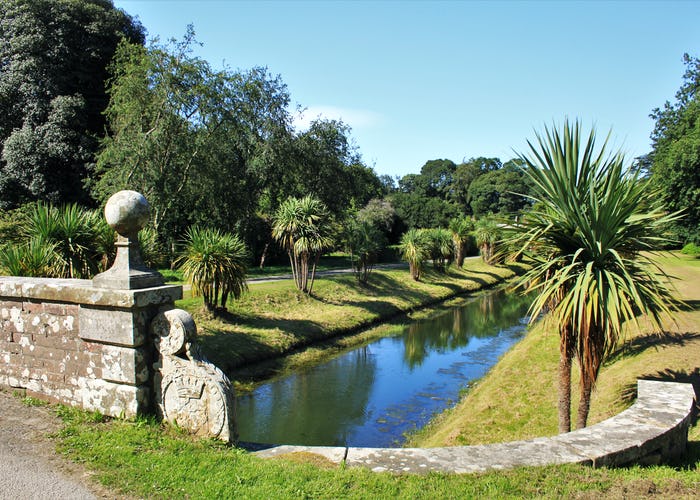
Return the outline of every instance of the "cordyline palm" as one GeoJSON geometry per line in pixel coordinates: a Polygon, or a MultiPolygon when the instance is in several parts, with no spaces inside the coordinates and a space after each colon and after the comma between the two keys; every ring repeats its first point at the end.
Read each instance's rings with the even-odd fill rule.
{"type": "Polygon", "coordinates": [[[475,225],[474,231],[474,235],[482,257],[483,261],[488,264],[494,264],[497,258],[496,248],[498,243],[502,236],[500,228],[495,220],[490,217],[485,217],[478,220],[475,225]]]}
{"type": "Polygon", "coordinates": [[[202,295],[205,307],[209,310],[220,308],[225,310],[229,295],[233,295],[237,299],[247,287],[246,282],[246,276],[248,253],[244,243],[238,236],[212,229],[193,226],[187,232],[184,252],[175,263],[181,266],[184,278],[192,285],[193,295],[202,295]]]}
{"type": "Polygon", "coordinates": [[[451,233],[455,252],[455,260],[457,267],[462,267],[465,256],[465,251],[471,237],[471,233],[474,228],[473,222],[467,217],[463,217],[459,218],[455,218],[450,220],[448,228],[451,233]]]}
{"type": "Polygon", "coordinates": [[[535,207],[514,229],[513,241],[534,260],[532,269],[521,278],[521,283],[538,294],[529,311],[534,320],[544,311],[548,311],[560,334],[559,431],[570,431],[570,391],[572,358],[577,357],[581,373],[581,391],[576,427],[586,427],[591,394],[603,361],[621,337],[623,324],[631,320],[636,323],[638,314],[651,318],[660,329],[661,315],[669,314],[670,293],[660,276],[660,270],[645,251],[654,251],[659,245],[663,229],[677,215],[665,213],[657,201],[661,198],[625,164],[623,154],[606,155],[607,138],[599,150],[595,149],[595,132],[591,131],[586,143],[582,145],[580,123],[570,124],[566,121],[563,132],[545,129],[545,136],[537,135],[537,145],[528,142],[531,153],[521,156],[525,163],[524,170],[536,187],[535,207]]]}
{"type": "Polygon", "coordinates": [[[315,278],[316,267],[322,253],[332,245],[332,240],[330,233],[329,217],[325,205],[319,200],[310,196],[299,199],[295,198],[289,198],[281,204],[273,218],[272,237],[277,240],[288,253],[295,283],[298,289],[309,294],[312,290],[315,278]]]}
{"type": "Polygon", "coordinates": [[[403,260],[408,261],[411,276],[414,280],[419,281],[424,261],[428,259],[429,255],[429,244],[426,239],[424,232],[418,229],[409,229],[402,237],[400,244],[400,250],[403,260]]]}

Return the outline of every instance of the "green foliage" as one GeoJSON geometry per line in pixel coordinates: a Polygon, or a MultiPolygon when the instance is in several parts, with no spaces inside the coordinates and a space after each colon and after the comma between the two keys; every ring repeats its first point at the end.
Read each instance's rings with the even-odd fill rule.
{"type": "MultiPolygon", "coordinates": [[[[105,269],[108,259],[106,255],[113,250],[114,234],[99,211],[86,209],[75,204],[56,207],[40,202],[32,208],[22,228],[22,232],[25,237],[36,241],[37,246],[44,245],[53,249],[54,261],[49,275],[71,278],[88,278],[105,269]]],[[[25,254],[29,257],[35,252],[25,254]]],[[[38,262],[32,256],[31,261],[38,262]]]]}
{"type": "Polygon", "coordinates": [[[143,29],[137,22],[107,1],[97,0],[78,1],[66,0],[4,0],[0,5],[0,153],[0,207],[13,208],[29,201],[40,200],[56,203],[78,202],[85,203],[90,201],[83,186],[98,147],[96,139],[104,132],[105,119],[102,114],[107,104],[105,89],[106,69],[120,40],[125,38],[137,43],[143,43],[143,29]]]}
{"type": "Polygon", "coordinates": [[[581,402],[579,406],[578,427],[586,426],[591,392],[602,362],[615,346],[622,333],[622,324],[627,321],[636,323],[638,312],[650,318],[660,327],[660,314],[669,314],[670,294],[648,254],[639,252],[656,250],[664,227],[676,218],[660,205],[658,193],[639,179],[638,174],[625,166],[625,157],[620,153],[606,155],[607,139],[597,151],[595,143],[595,131],[591,131],[586,142],[582,144],[580,124],[566,121],[562,131],[545,129],[545,136],[537,136],[537,145],[530,144],[530,154],[521,156],[528,167],[525,171],[537,189],[537,205],[514,229],[519,246],[533,259],[533,267],[521,280],[522,285],[539,293],[531,306],[531,317],[536,318],[544,311],[548,311],[560,329],[562,355],[576,355],[581,369],[581,402]]]}
{"type": "Polygon", "coordinates": [[[8,244],[0,248],[0,271],[4,274],[12,276],[41,277],[50,277],[59,276],[59,270],[56,264],[59,259],[55,244],[48,243],[36,238],[31,238],[27,243],[19,244],[8,244]]]}
{"type": "Polygon", "coordinates": [[[424,239],[428,247],[428,253],[435,269],[440,272],[445,272],[447,267],[453,256],[454,248],[452,234],[449,230],[441,228],[422,229],[424,239]]]}
{"type": "Polygon", "coordinates": [[[358,218],[349,221],[346,226],[345,233],[345,239],[347,250],[351,254],[352,268],[359,282],[365,284],[377,260],[378,256],[386,244],[386,237],[380,229],[369,221],[360,219],[358,215],[358,218]]]}
{"type": "Polygon", "coordinates": [[[331,221],[325,205],[319,200],[310,196],[299,199],[291,197],[281,204],[274,216],[272,234],[273,238],[280,243],[288,253],[296,286],[301,291],[311,294],[315,278],[315,272],[321,254],[332,246],[331,229],[331,221]]]}
{"type": "Polygon", "coordinates": [[[696,245],[695,243],[689,243],[685,245],[681,251],[682,254],[689,255],[697,257],[700,257],[700,245],[696,245]]]}
{"type": "Polygon", "coordinates": [[[246,265],[248,258],[248,253],[244,243],[238,236],[212,229],[193,226],[188,230],[185,243],[185,251],[177,261],[180,265],[183,276],[192,286],[193,295],[203,295],[205,307],[209,310],[214,311],[220,308],[226,311],[226,305],[230,295],[238,299],[246,288],[246,265]]]}
{"type": "Polygon", "coordinates": [[[403,236],[399,246],[402,258],[409,263],[409,268],[411,276],[416,281],[420,280],[421,275],[424,263],[430,256],[430,245],[426,238],[425,232],[418,229],[409,229],[403,236]]]}
{"type": "Polygon", "coordinates": [[[462,267],[466,255],[471,252],[470,251],[473,244],[475,247],[475,240],[472,234],[474,227],[473,221],[469,218],[467,216],[456,218],[450,220],[448,227],[451,234],[455,252],[455,262],[458,267],[462,267]]]}
{"type": "Polygon", "coordinates": [[[458,216],[459,211],[458,207],[451,203],[436,197],[429,197],[414,193],[397,192],[388,197],[389,201],[395,209],[397,215],[403,223],[409,228],[419,228],[446,227],[451,219],[458,216]]]}
{"type": "Polygon", "coordinates": [[[480,250],[481,255],[484,262],[491,264],[495,263],[498,259],[497,247],[502,237],[502,229],[493,217],[484,217],[476,221],[474,229],[474,235],[476,244],[480,250]]]}
{"type": "Polygon", "coordinates": [[[529,205],[529,200],[525,196],[529,195],[530,189],[526,181],[526,177],[518,166],[516,161],[511,161],[499,169],[487,172],[477,177],[471,182],[467,191],[467,195],[472,213],[479,218],[488,214],[514,214],[529,205]]]}
{"type": "Polygon", "coordinates": [[[684,210],[684,217],[675,221],[672,226],[677,239],[681,242],[693,242],[700,245],[700,59],[684,54],[684,60],[686,67],[682,86],[676,94],[676,102],[672,104],[667,101],[662,109],[655,108],[650,116],[657,122],[651,137],[653,150],[650,154],[652,166],[652,180],[660,189],[667,208],[672,211],[684,210]]]}
{"type": "Polygon", "coordinates": [[[124,42],[120,45],[115,56],[109,93],[110,101],[106,113],[110,130],[97,161],[98,180],[92,185],[94,195],[102,201],[118,190],[126,188],[141,192],[149,201],[153,214],[153,225],[164,247],[169,250],[189,226],[198,223],[230,232],[246,233],[254,221],[253,214],[266,184],[281,173],[286,164],[278,161],[281,145],[289,137],[288,93],[280,79],[271,77],[264,68],[254,68],[246,72],[215,71],[204,61],[189,54],[195,35],[190,29],[182,43],[169,46],[154,45],[148,48],[124,42]]]}

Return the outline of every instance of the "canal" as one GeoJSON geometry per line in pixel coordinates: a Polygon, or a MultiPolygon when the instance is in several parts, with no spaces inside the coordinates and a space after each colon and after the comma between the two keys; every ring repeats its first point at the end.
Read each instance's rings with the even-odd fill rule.
{"type": "Polygon", "coordinates": [[[529,299],[505,289],[484,293],[464,303],[427,319],[410,321],[395,335],[349,351],[325,363],[264,384],[251,393],[239,396],[237,403],[237,421],[241,441],[274,444],[386,447],[401,446],[405,433],[425,425],[433,415],[456,403],[461,389],[485,374],[509,348],[525,334],[529,299]]]}

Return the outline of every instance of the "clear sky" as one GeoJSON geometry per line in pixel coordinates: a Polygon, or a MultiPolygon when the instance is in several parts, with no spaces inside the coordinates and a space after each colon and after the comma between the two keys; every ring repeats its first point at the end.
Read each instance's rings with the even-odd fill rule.
{"type": "Polygon", "coordinates": [[[671,2],[613,1],[339,1],[115,0],[115,5],[140,19],[150,37],[181,38],[188,24],[193,24],[201,46],[194,52],[216,68],[244,69],[264,65],[287,84],[293,104],[307,109],[305,116],[298,117],[299,126],[313,117],[341,118],[352,127],[352,136],[365,162],[380,174],[401,175],[417,172],[430,159],[447,158],[457,163],[474,156],[496,156],[505,162],[527,147],[526,141],[552,122],[561,123],[565,117],[580,118],[585,126],[595,125],[602,136],[612,129],[614,145],[622,148],[631,158],[648,152],[653,123],[648,113],[672,98],[680,86],[684,69],[682,53],[700,56],[700,1],[671,2]]]}

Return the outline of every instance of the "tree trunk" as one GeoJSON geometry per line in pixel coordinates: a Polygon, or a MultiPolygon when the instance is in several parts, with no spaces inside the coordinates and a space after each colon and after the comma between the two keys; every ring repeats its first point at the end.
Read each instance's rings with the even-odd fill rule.
{"type": "Polygon", "coordinates": [[[577,421],[577,430],[586,427],[589,412],[591,395],[592,393],[593,383],[590,378],[583,376],[581,383],[581,391],[578,410],[577,421]]]}
{"type": "Polygon", "coordinates": [[[264,264],[269,246],[269,242],[266,242],[260,259],[259,269],[263,269],[264,268],[264,264]]]}
{"type": "MultiPolygon", "coordinates": [[[[571,378],[572,358],[567,351],[565,346],[561,345],[560,350],[559,373],[558,402],[559,430],[559,434],[570,432],[571,428],[571,378]]],[[[562,337],[562,344],[566,343],[562,337]]]]}

